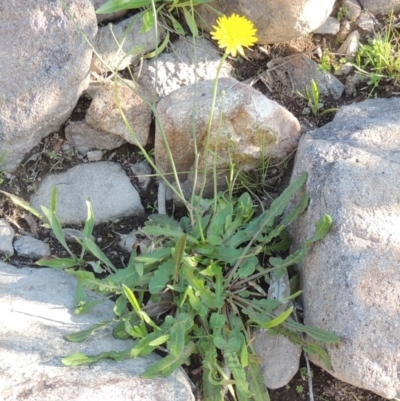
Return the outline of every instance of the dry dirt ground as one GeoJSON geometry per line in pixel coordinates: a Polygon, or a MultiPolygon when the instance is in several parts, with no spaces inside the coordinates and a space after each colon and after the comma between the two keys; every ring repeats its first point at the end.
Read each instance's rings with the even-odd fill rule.
{"type": "MultiPolygon", "coordinates": [[[[278,57],[303,53],[312,54],[319,46],[323,51],[326,47],[333,50],[339,46],[332,37],[315,35],[302,38],[289,43],[264,47],[257,52],[257,59],[253,59],[232,61],[236,77],[242,81],[257,78],[254,87],[289,110],[299,119],[304,132],[326,124],[334,117],[334,113],[329,113],[323,116],[316,117],[311,114],[304,115],[303,111],[307,102],[292,91],[288,91],[276,84],[259,79],[260,72],[265,71],[268,61],[278,57]]],[[[0,171],[0,188],[26,199],[34,192],[41,180],[49,172],[55,173],[63,171],[77,164],[86,162],[85,158],[74,152],[62,152],[62,146],[65,141],[64,126],[59,132],[51,134],[32,150],[16,173],[11,176],[0,171]]],[[[381,397],[338,381],[315,366],[312,367],[314,401],[381,401],[381,397]]],[[[118,233],[128,233],[143,224],[143,220],[134,222],[130,219],[123,219],[109,223],[96,226],[94,233],[103,250],[116,265],[124,264],[129,259],[129,254],[122,251],[117,245],[119,240],[118,233]]],[[[306,370],[304,360],[301,369],[287,387],[278,390],[270,391],[271,401],[300,401],[310,399],[306,370]]],[[[0,195],[0,217],[5,217],[12,225],[18,234],[26,232],[32,233],[32,227],[28,218],[21,209],[15,207],[7,198],[0,195]]],[[[103,160],[108,160],[120,162],[135,186],[139,189],[136,177],[131,174],[130,164],[145,159],[134,146],[125,145],[116,150],[104,152],[103,160]]],[[[348,96],[344,94],[340,100],[336,101],[330,98],[321,98],[327,107],[335,107],[365,100],[370,93],[365,84],[358,84],[355,94],[348,96]]],[[[156,189],[154,179],[147,191],[141,191],[142,202],[148,214],[156,212],[156,189]]],[[[275,180],[275,186],[267,189],[273,198],[287,185],[291,162],[279,172],[279,180],[275,180]]],[[[39,238],[50,242],[54,254],[61,256],[63,252],[54,239],[49,237],[49,232],[39,227],[35,235],[39,238]]],[[[81,120],[90,102],[89,98],[82,96],[70,120],[81,120]]],[[[399,90],[393,83],[385,82],[374,93],[379,97],[388,97],[399,90]]],[[[34,262],[15,256],[11,258],[4,258],[7,262],[17,266],[34,262]]],[[[182,213],[176,210],[169,204],[169,212],[182,213]]],[[[198,382],[196,375],[191,374],[192,380],[198,382]]]]}

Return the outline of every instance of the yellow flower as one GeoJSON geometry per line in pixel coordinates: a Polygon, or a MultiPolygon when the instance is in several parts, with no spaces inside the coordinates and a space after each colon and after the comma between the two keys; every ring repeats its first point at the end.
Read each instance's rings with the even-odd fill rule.
{"type": "Polygon", "coordinates": [[[256,43],[258,39],[255,35],[257,30],[254,27],[253,23],[244,17],[234,14],[229,17],[225,16],[220,17],[217,21],[218,26],[213,26],[215,31],[211,33],[213,39],[218,41],[219,47],[226,48],[226,52],[234,57],[236,57],[238,51],[244,57],[244,53],[243,46],[248,48],[256,43]]]}

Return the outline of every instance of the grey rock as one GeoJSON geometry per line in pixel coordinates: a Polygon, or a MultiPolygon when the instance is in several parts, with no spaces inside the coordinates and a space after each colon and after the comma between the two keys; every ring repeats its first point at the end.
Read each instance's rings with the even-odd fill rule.
{"type": "MultiPolygon", "coordinates": [[[[78,243],[77,239],[81,241],[83,240],[83,233],[81,230],[70,228],[63,228],[62,230],[65,240],[70,243],[78,243]]],[[[49,234],[54,238],[56,238],[55,234],[52,232],[49,234]]],[[[93,236],[90,237],[94,240],[93,236]]]]}
{"type": "MultiPolygon", "coordinates": [[[[302,350],[300,346],[294,344],[281,334],[271,336],[266,330],[260,329],[255,332],[253,344],[256,354],[261,360],[260,366],[265,386],[271,389],[277,389],[286,386],[297,372],[299,368],[300,358],[302,350]]],[[[270,286],[268,292],[268,298],[282,300],[290,296],[290,283],[287,271],[282,277],[276,278],[273,272],[270,275],[270,286]]],[[[277,316],[282,313],[290,306],[288,302],[283,302],[273,311],[277,316]]]]}
{"type": "MultiPolygon", "coordinates": [[[[192,37],[181,37],[171,44],[172,51],[169,53],[163,53],[155,59],[145,60],[137,73],[139,83],[152,91],[155,90],[157,96],[162,98],[178,88],[204,80],[215,79],[221,58],[220,52],[216,48],[210,41],[201,38],[196,40],[194,45],[192,37]],[[196,53],[196,60],[193,59],[196,53]]],[[[225,62],[219,74],[220,77],[230,77],[231,73],[232,67],[229,63],[225,62]]]]}
{"type": "Polygon", "coordinates": [[[0,254],[11,256],[14,254],[14,249],[12,243],[15,233],[13,229],[9,223],[4,219],[0,219],[0,254]]]}
{"type": "MultiPolygon", "coordinates": [[[[255,166],[261,158],[284,159],[296,148],[300,133],[300,126],[296,118],[289,112],[254,89],[231,78],[220,78],[214,116],[212,122],[209,149],[218,149],[218,156],[216,166],[219,171],[217,179],[221,189],[226,185],[226,178],[230,161],[247,169],[255,166]]],[[[174,91],[159,101],[157,108],[159,119],[170,147],[177,172],[186,172],[179,175],[183,182],[188,178],[190,182],[189,188],[193,188],[195,165],[194,141],[192,131],[196,132],[199,155],[198,171],[205,169],[209,171],[208,177],[210,178],[214,159],[210,154],[206,158],[204,151],[211,105],[214,80],[198,82],[195,90],[192,84],[174,91]],[[195,113],[193,113],[194,95],[195,93],[195,113]]],[[[163,137],[157,124],[155,142],[155,159],[158,167],[164,174],[172,171],[163,137]]],[[[207,180],[205,193],[209,195],[213,192],[212,180],[207,180]]],[[[197,182],[199,188],[203,181],[203,175],[199,174],[197,182]]]]}
{"type": "MultiPolygon", "coordinates": [[[[99,401],[119,400],[128,401],[195,401],[188,380],[181,369],[167,378],[143,379],[139,376],[160,358],[154,354],[145,358],[129,359],[118,362],[103,360],[94,364],[75,367],[64,367],[61,358],[74,352],[81,352],[92,355],[111,350],[118,351],[129,350],[134,342],[130,340],[122,341],[113,338],[111,327],[98,331],[86,341],[78,343],[66,341],[64,336],[88,328],[101,321],[111,321],[113,317],[113,303],[107,300],[84,315],[74,315],[74,295],[77,283],[76,279],[62,271],[56,271],[52,269],[16,268],[0,262],[0,309],[0,352],[1,368],[0,393],[4,400],[11,401],[73,400],[80,401],[94,400],[99,401]]],[[[99,298],[88,291],[88,299],[93,300],[99,298]]]]}
{"type": "Polygon", "coordinates": [[[311,85],[311,80],[314,79],[318,86],[320,94],[325,95],[329,95],[336,99],[340,98],[344,89],[344,85],[335,77],[331,74],[320,70],[318,64],[305,55],[301,54],[298,55],[274,59],[267,64],[268,68],[274,79],[278,79],[283,85],[295,91],[305,92],[307,88],[309,89],[311,85]]]}
{"type": "MultiPolygon", "coordinates": [[[[305,323],[333,332],[341,337],[340,345],[325,345],[332,361],[331,374],[340,380],[368,390],[389,399],[400,395],[400,379],[398,373],[400,349],[400,278],[399,271],[400,249],[400,189],[398,184],[400,173],[400,98],[369,100],[341,108],[332,122],[303,136],[300,141],[294,166],[293,180],[306,170],[309,175],[305,190],[309,192],[311,201],[307,210],[292,225],[291,233],[294,240],[293,250],[297,249],[314,230],[314,224],[325,212],[333,217],[333,228],[324,240],[310,248],[301,266],[305,323]]],[[[324,367],[324,363],[314,356],[310,356],[315,363],[324,367]]]]}
{"type": "Polygon", "coordinates": [[[76,122],[70,122],[65,129],[66,137],[69,143],[75,147],[81,154],[85,155],[92,149],[109,150],[117,148],[126,143],[126,141],[120,136],[100,131],[91,127],[84,121],[78,121],[76,122]]]}
{"type": "Polygon", "coordinates": [[[150,126],[152,119],[152,111],[150,106],[146,103],[146,99],[152,98],[147,91],[142,89],[131,80],[125,80],[116,84],[113,82],[106,82],[95,93],[89,109],[87,110],[85,119],[88,124],[94,128],[107,133],[118,136],[130,143],[135,144],[140,143],[143,147],[147,144],[149,137],[150,126]],[[118,103],[131,129],[134,133],[133,137],[122,118],[118,103]]]}
{"type": "Polygon", "coordinates": [[[41,204],[48,207],[53,186],[57,186],[57,204],[56,213],[62,223],[81,224],[86,220],[87,213],[86,208],[86,200],[90,199],[94,212],[96,223],[113,220],[121,217],[142,214],[144,210],[137,192],[119,164],[110,162],[99,162],[78,165],[63,173],[49,175],[42,181],[38,190],[31,198],[31,205],[40,211],[41,204]]]}
{"type": "MultiPolygon", "coordinates": [[[[351,73],[354,69],[354,64],[350,62],[346,62],[345,64],[340,65],[339,69],[335,71],[335,75],[347,75],[351,73]]],[[[346,87],[345,90],[346,92],[346,87]]],[[[347,95],[347,92],[346,93],[347,95]]]]}
{"type": "Polygon", "coordinates": [[[342,43],[344,42],[351,31],[351,26],[350,21],[349,21],[346,19],[341,21],[341,28],[336,36],[336,40],[338,43],[342,43]]]}
{"type": "MultiPolygon", "coordinates": [[[[156,43],[155,32],[154,27],[145,33],[140,32],[143,25],[143,21],[139,13],[133,16],[115,24],[111,23],[103,27],[99,28],[94,44],[95,51],[105,63],[105,64],[94,54],[91,66],[91,70],[101,74],[109,71],[120,70],[124,69],[135,61],[140,59],[143,55],[154,50],[156,43]],[[121,47],[118,46],[123,43],[121,47]]],[[[158,43],[160,41],[162,29],[158,29],[159,35],[157,39],[158,43]]]]}
{"type": "Polygon", "coordinates": [[[344,42],[339,48],[336,54],[345,55],[346,60],[350,62],[355,60],[357,53],[358,50],[360,46],[360,35],[358,31],[352,31],[354,32],[350,33],[344,42]]]}
{"type": "Polygon", "coordinates": [[[133,249],[136,243],[137,245],[138,241],[138,240],[135,234],[137,232],[133,232],[127,235],[120,235],[120,239],[119,246],[124,250],[128,252],[132,252],[133,249]]]}
{"type": "Polygon", "coordinates": [[[342,7],[346,10],[347,16],[347,18],[351,21],[353,21],[357,19],[360,15],[362,10],[361,11],[360,3],[356,0],[344,0],[342,3],[342,7]]]}
{"type": "Polygon", "coordinates": [[[48,256],[51,254],[50,248],[48,244],[44,242],[30,236],[21,236],[14,241],[14,248],[18,255],[23,257],[35,259],[39,259],[43,257],[48,256]]]}
{"type": "Polygon", "coordinates": [[[394,11],[395,12],[400,11],[400,0],[359,0],[363,7],[363,9],[366,9],[373,14],[377,15],[378,14],[394,11]]]}
{"type": "MultiPolygon", "coordinates": [[[[111,22],[119,19],[124,17],[128,12],[128,10],[120,10],[120,11],[112,13],[102,14],[97,14],[96,13],[98,25],[99,24],[107,22],[111,22]]],[[[101,6],[107,2],[107,0],[91,0],[96,10],[101,7],[101,6]]]]}
{"type": "Polygon", "coordinates": [[[361,14],[357,21],[357,26],[363,30],[368,32],[373,33],[375,30],[375,22],[376,20],[369,15],[364,13],[362,14],[361,14]]]}
{"type": "Polygon", "coordinates": [[[332,17],[328,17],[327,19],[320,27],[313,31],[314,34],[329,35],[336,35],[339,31],[340,27],[340,23],[336,18],[332,17]]]}
{"type": "Polygon", "coordinates": [[[131,164],[131,170],[134,175],[137,179],[141,188],[146,191],[150,182],[152,173],[152,169],[149,164],[145,161],[140,162],[135,164],[131,164]]]}
{"type": "Polygon", "coordinates": [[[276,389],[286,386],[297,372],[298,372],[301,353],[301,347],[294,344],[283,335],[270,335],[262,330],[257,330],[254,337],[253,345],[257,356],[261,358],[261,368],[264,384],[267,388],[276,389]]]}
{"type": "Polygon", "coordinates": [[[103,152],[100,150],[96,150],[98,151],[89,151],[86,156],[89,162],[94,162],[101,161],[103,156],[103,152]]]}
{"type": "MultiPolygon", "coordinates": [[[[25,0],[22,8],[20,0],[0,0],[0,28],[2,44],[0,50],[0,155],[5,151],[9,154],[2,166],[3,170],[12,171],[17,168],[27,152],[37,145],[49,133],[57,131],[69,116],[76,104],[82,92],[88,85],[90,60],[92,56],[92,51],[65,11],[60,1],[34,0],[25,0]]],[[[97,30],[96,18],[91,0],[67,0],[66,3],[89,41],[93,41],[97,30]]]]}
{"type": "MultiPolygon", "coordinates": [[[[233,13],[245,16],[252,21],[257,29],[257,35],[260,44],[268,44],[285,42],[290,40],[312,32],[324,23],[329,16],[334,6],[335,0],[293,0],[289,2],[286,0],[254,0],[250,2],[245,0],[230,1],[220,0],[214,0],[212,6],[223,14],[229,16],[233,13]]],[[[207,5],[200,5],[195,8],[198,13],[197,24],[204,29],[209,32],[216,23],[217,14],[210,9],[207,5]]]]}

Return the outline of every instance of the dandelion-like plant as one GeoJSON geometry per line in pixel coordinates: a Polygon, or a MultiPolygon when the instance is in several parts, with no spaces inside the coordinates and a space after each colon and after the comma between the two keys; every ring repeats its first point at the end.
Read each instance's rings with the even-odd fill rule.
{"type": "Polygon", "coordinates": [[[212,26],[216,31],[211,32],[212,38],[218,41],[219,47],[226,48],[225,53],[233,55],[231,56],[236,57],[238,52],[244,57],[244,47],[248,48],[256,43],[258,39],[255,35],[257,31],[253,23],[244,17],[233,13],[230,17],[224,16],[220,17],[217,21],[217,26],[212,26]]]}

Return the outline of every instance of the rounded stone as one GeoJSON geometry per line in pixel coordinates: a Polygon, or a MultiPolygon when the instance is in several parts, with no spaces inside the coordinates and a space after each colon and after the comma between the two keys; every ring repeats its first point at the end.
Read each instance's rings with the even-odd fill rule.
{"type": "MultiPolygon", "coordinates": [[[[257,36],[259,39],[259,44],[273,44],[288,41],[309,33],[320,27],[326,20],[330,14],[334,6],[335,0],[256,0],[249,1],[245,0],[238,0],[233,2],[229,2],[224,0],[214,0],[211,6],[228,16],[234,13],[244,16],[253,22],[257,30],[257,36]]],[[[212,30],[212,26],[216,24],[217,14],[205,5],[200,5],[195,9],[198,13],[197,24],[207,31],[212,30]]]]}

